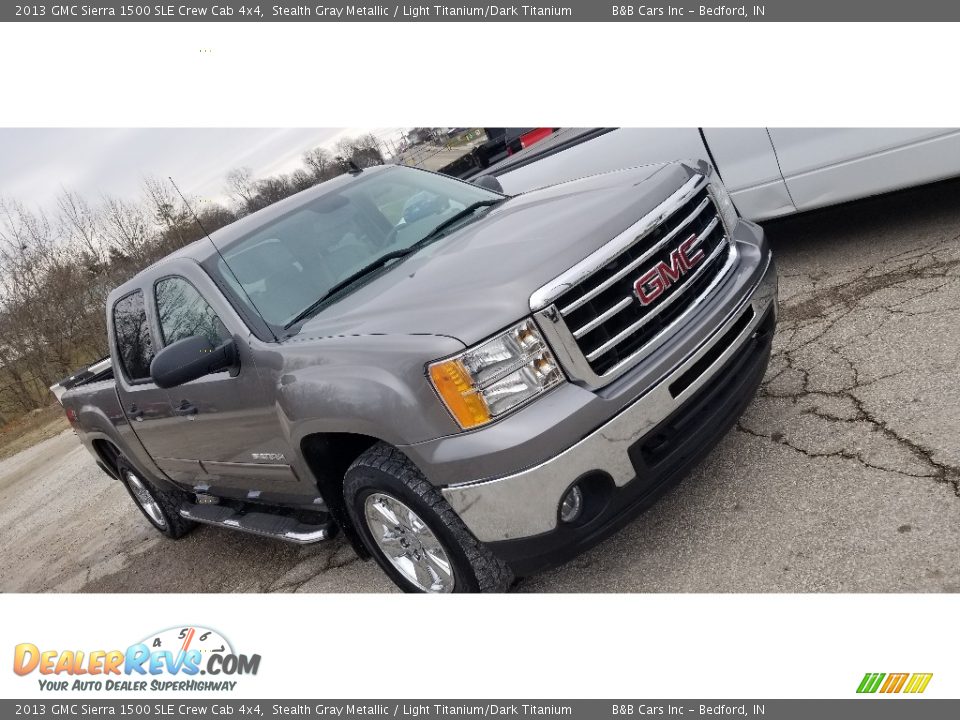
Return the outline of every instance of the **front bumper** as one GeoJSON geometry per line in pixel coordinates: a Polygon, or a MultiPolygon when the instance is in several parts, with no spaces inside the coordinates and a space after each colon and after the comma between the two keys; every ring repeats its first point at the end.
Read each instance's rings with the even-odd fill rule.
{"type": "Polygon", "coordinates": [[[521,575],[562,561],[605,537],[647,506],[710,450],[732,426],[759,386],[768,362],[776,315],[777,282],[775,266],[767,250],[762,274],[709,337],[655,385],[617,415],[562,452],[536,466],[503,477],[441,488],[444,496],[470,530],[521,575]],[[567,525],[559,522],[557,509],[563,496],[575,481],[587,479],[594,492],[588,492],[583,521],[567,525]]]}

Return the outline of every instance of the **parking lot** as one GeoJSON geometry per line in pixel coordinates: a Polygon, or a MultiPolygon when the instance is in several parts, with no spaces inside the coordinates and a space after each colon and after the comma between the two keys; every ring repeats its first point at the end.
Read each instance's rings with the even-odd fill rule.
{"type": "MultiPolygon", "coordinates": [[[[684,482],[619,534],[563,567],[517,583],[518,591],[723,592],[960,592],[960,322],[960,182],[950,182],[767,224],[779,263],[781,311],[772,362],[760,392],[735,429],[684,482]]],[[[180,592],[260,592],[393,591],[375,564],[360,562],[342,539],[303,548],[202,526],[177,543],[158,537],[138,513],[123,488],[100,472],[69,431],[0,462],[0,589],[5,591],[180,592]]]]}

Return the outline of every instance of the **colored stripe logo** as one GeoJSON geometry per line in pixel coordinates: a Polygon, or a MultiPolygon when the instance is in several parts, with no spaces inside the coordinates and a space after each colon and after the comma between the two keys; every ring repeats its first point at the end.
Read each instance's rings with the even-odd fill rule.
{"type": "Polygon", "coordinates": [[[900,693],[915,694],[923,693],[933,676],[933,673],[871,673],[867,672],[864,676],[856,691],[859,694],[871,694],[875,693],[888,694],[900,693]]]}

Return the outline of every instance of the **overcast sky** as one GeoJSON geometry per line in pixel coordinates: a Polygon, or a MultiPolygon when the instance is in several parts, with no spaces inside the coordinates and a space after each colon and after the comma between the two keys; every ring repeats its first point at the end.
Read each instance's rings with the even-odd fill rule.
{"type": "Polygon", "coordinates": [[[373,132],[382,138],[398,137],[398,128],[321,128],[317,129],[0,129],[0,196],[18,200],[33,208],[52,209],[61,186],[76,191],[94,204],[103,193],[125,198],[139,197],[142,180],[147,174],[162,178],[172,176],[185,194],[212,199],[223,198],[224,177],[229,170],[243,166],[251,167],[256,178],[300,168],[303,152],[319,145],[331,144],[341,137],[373,132]]]}

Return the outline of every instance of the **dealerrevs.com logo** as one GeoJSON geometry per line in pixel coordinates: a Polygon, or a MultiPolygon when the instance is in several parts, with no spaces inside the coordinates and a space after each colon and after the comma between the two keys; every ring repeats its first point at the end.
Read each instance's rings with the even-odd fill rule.
{"type": "Polygon", "coordinates": [[[238,676],[257,675],[261,659],[259,654],[240,654],[235,652],[231,643],[217,631],[199,626],[182,626],[154,633],[124,649],[62,650],[41,648],[31,642],[15,645],[13,669],[18,676],[35,676],[42,691],[231,691],[236,688],[238,676]]]}

